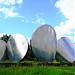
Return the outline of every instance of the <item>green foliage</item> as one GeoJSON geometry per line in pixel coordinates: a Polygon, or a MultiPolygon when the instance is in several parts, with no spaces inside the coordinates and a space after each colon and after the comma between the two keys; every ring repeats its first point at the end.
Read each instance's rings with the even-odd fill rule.
{"type": "Polygon", "coordinates": [[[5,35],[2,35],[4,36],[0,38],[5,41],[7,44],[7,42],[11,35],[8,36],[6,33],[5,35]]]}
{"type": "Polygon", "coordinates": [[[48,66],[50,67],[44,66],[40,66],[26,67],[22,67],[16,66],[17,67],[13,66],[12,66],[10,67],[0,67],[0,75],[75,75],[75,67],[60,67],[48,66]]]}
{"type": "Polygon", "coordinates": [[[24,59],[22,60],[28,60],[37,61],[39,59],[36,58],[34,53],[33,52],[31,45],[28,45],[28,49],[24,59]]]}

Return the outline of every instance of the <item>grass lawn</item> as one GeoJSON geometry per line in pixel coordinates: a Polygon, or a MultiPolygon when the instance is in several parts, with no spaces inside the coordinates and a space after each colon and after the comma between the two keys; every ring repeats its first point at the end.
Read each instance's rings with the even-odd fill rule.
{"type": "Polygon", "coordinates": [[[75,75],[75,66],[70,66],[72,67],[68,66],[61,66],[57,67],[53,66],[33,66],[29,67],[23,66],[15,66],[17,67],[13,66],[9,66],[11,67],[0,67],[0,75],[75,75]]]}

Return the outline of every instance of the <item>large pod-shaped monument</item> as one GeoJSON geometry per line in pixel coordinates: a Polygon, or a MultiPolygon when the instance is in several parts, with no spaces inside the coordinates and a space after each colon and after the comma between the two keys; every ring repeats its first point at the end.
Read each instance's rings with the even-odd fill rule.
{"type": "Polygon", "coordinates": [[[71,42],[69,38],[65,37],[61,37],[58,41],[57,44],[57,48],[56,59],[60,61],[61,62],[71,62],[71,63],[75,61],[75,52],[73,43],[71,42]]]}
{"type": "Polygon", "coordinates": [[[74,53],[75,51],[75,43],[73,44],[74,46],[74,53]]]}
{"type": "Polygon", "coordinates": [[[40,59],[42,61],[48,61],[53,62],[54,58],[55,60],[56,48],[57,42],[56,38],[56,34],[54,28],[51,26],[46,24],[44,25],[43,25],[37,28],[33,34],[32,36],[31,43],[32,49],[36,57],[40,59]]]}
{"type": "Polygon", "coordinates": [[[19,34],[13,34],[9,39],[7,43],[8,52],[7,50],[7,52],[9,59],[13,61],[14,62],[18,62],[22,60],[26,54],[28,47],[28,41],[27,40],[23,35],[19,34]]]}
{"type": "Polygon", "coordinates": [[[1,62],[5,59],[6,55],[6,42],[2,40],[0,40],[0,62],[1,62]]]}

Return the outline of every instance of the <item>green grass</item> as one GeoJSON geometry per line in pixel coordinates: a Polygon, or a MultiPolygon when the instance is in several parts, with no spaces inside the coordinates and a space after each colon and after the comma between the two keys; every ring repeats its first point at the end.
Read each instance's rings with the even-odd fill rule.
{"type": "MultiPolygon", "coordinates": [[[[15,65],[12,65],[9,67],[0,66],[0,75],[75,75],[75,66],[47,66],[49,65],[43,66],[44,65],[38,66],[38,64],[42,64],[42,62],[36,61],[31,61],[25,60],[23,61],[18,63],[18,66],[17,64],[15,68],[15,65]],[[20,66],[19,63],[24,63],[28,65],[31,63],[35,65],[31,66],[20,66]]],[[[7,63],[5,64],[10,63],[12,62],[12,61],[7,60],[1,63],[7,63]]],[[[56,63],[59,64],[61,63],[56,61],[56,60],[52,63],[56,63]]],[[[0,63],[0,65],[1,65],[1,64],[0,63]]]]}
{"type": "Polygon", "coordinates": [[[18,66],[14,67],[16,66],[12,66],[10,67],[0,67],[0,75],[75,75],[75,67],[71,66],[73,67],[67,67],[69,66],[65,67],[67,66],[62,67],[62,66],[57,67],[51,66],[37,66],[27,67],[25,66],[21,67],[23,66],[18,66]]]}
{"type": "MultiPolygon", "coordinates": [[[[24,60],[22,61],[18,63],[43,63],[41,61],[29,60],[24,60]]],[[[5,60],[2,62],[0,62],[1,63],[12,63],[12,61],[10,60],[5,60]]],[[[55,60],[54,59],[53,63],[61,63],[59,62],[55,60]]],[[[50,62],[49,61],[49,63],[50,63],[50,62]]]]}

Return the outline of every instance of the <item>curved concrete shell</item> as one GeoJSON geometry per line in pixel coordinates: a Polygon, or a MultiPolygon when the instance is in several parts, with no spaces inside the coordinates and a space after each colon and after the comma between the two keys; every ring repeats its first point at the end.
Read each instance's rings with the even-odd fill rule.
{"type": "Polygon", "coordinates": [[[54,58],[55,60],[56,48],[57,42],[56,38],[56,34],[54,28],[51,26],[46,24],[44,25],[43,25],[37,28],[33,34],[32,36],[31,43],[32,49],[34,53],[36,56],[37,57],[42,61],[48,61],[53,62],[54,58]]]}
{"type": "Polygon", "coordinates": [[[5,59],[6,55],[6,43],[2,40],[0,40],[0,62],[1,62],[5,59]]]}
{"type": "Polygon", "coordinates": [[[57,45],[57,50],[56,59],[57,59],[61,62],[71,62],[71,63],[75,61],[75,52],[73,43],[70,41],[71,40],[66,37],[62,37],[58,40],[57,45]]]}
{"type": "Polygon", "coordinates": [[[73,44],[74,46],[74,53],[75,51],[75,43],[73,44]]]}
{"type": "Polygon", "coordinates": [[[18,62],[22,60],[26,54],[28,47],[28,41],[27,40],[23,35],[19,34],[13,34],[9,39],[7,43],[7,45],[8,51],[7,51],[9,59],[13,61],[14,62],[18,62]]]}

